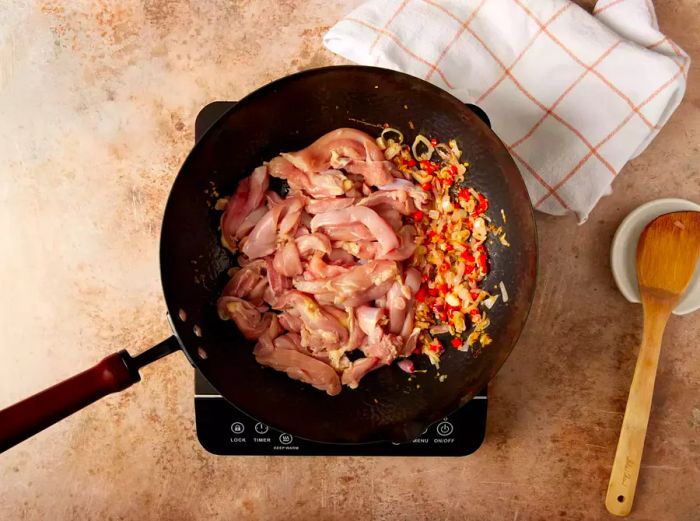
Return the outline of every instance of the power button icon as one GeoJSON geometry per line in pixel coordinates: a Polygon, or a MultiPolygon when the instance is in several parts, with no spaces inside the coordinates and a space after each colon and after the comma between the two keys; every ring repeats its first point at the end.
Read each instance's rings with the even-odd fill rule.
{"type": "Polygon", "coordinates": [[[444,421],[438,424],[436,429],[438,434],[443,437],[448,436],[452,433],[454,429],[452,424],[450,422],[444,421]]]}

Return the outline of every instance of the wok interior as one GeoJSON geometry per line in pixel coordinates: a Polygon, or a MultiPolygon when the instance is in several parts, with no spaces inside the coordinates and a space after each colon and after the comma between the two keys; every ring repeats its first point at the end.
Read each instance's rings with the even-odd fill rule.
{"type": "Polygon", "coordinates": [[[375,68],[350,66],[318,69],[285,78],[260,89],[240,102],[208,131],[189,156],[175,182],[165,213],[161,242],[162,281],[170,315],[188,356],[220,393],[244,412],[275,428],[308,439],[325,442],[409,441],[431,424],[467,401],[488,382],[508,356],[523,326],[532,299],[536,267],[536,242],[532,211],[521,176],[502,144],[482,121],[456,99],[432,85],[403,74],[375,68]],[[428,368],[428,372],[411,378],[394,365],[367,374],[357,390],[344,389],[339,396],[331,397],[281,373],[258,365],[252,354],[254,343],[243,338],[232,322],[218,319],[214,306],[234,257],[220,245],[218,225],[220,214],[212,206],[218,196],[231,195],[240,179],[280,152],[301,149],[325,133],[339,127],[356,127],[376,136],[381,130],[358,121],[374,124],[388,123],[403,132],[410,145],[417,132],[444,140],[455,138],[472,167],[468,182],[490,199],[489,215],[500,223],[500,208],[506,212],[508,248],[493,240],[489,246],[491,271],[483,286],[491,292],[503,280],[510,297],[508,304],[498,303],[490,312],[492,343],[475,355],[446,349],[439,372],[448,378],[439,383],[436,370],[421,356],[416,368],[428,368]],[[202,329],[201,339],[192,332],[196,324],[202,329]],[[186,321],[177,317],[184,309],[186,321]],[[409,129],[409,120],[415,124],[415,130],[409,129]],[[207,359],[199,357],[202,349],[207,359]]]}

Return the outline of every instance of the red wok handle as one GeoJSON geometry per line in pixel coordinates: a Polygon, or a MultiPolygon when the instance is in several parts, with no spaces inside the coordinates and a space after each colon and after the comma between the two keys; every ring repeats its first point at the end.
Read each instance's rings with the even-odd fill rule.
{"type": "Polygon", "coordinates": [[[8,449],[105,396],[123,390],[140,381],[139,368],[178,349],[179,345],[174,337],[171,338],[133,358],[124,350],[108,356],[94,366],[68,379],[0,411],[0,453],[8,449]]]}

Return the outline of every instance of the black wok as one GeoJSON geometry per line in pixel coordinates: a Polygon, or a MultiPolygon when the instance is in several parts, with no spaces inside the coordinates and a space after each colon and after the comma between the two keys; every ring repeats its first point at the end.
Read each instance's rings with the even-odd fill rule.
{"type": "MultiPolygon", "coordinates": [[[[511,352],[525,323],[534,293],[537,261],[536,230],[531,206],[523,180],[505,147],[487,125],[457,99],[429,83],[402,73],[372,67],[342,66],[305,71],[268,84],[240,101],[208,130],[189,155],[175,181],[166,206],[161,233],[161,271],[163,288],[174,336],[133,358],[123,351],[106,358],[95,367],[0,412],[0,451],[9,447],[105,395],[125,388],[139,380],[138,368],[181,348],[189,360],[228,401],[254,418],[284,432],[315,441],[349,443],[389,440],[397,442],[410,441],[430,424],[467,402],[493,377],[511,352]],[[508,248],[496,242],[489,246],[491,271],[484,286],[492,290],[502,280],[509,293],[509,302],[497,304],[490,312],[492,344],[472,354],[448,349],[442,358],[440,373],[449,376],[440,383],[433,368],[409,381],[408,376],[395,366],[382,368],[366,376],[357,390],[345,389],[335,398],[257,364],[252,354],[253,343],[244,339],[232,323],[217,318],[215,303],[234,259],[219,243],[218,212],[212,207],[217,195],[232,194],[238,181],[260,164],[281,152],[300,149],[334,128],[352,126],[374,134],[379,130],[371,125],[386,123],[401,129],[410,143],[417,132],[444,140],[455,138],[472,166],[469,183],[491,200],[489,214],[500,222],[500,209],[505,210],[508,248]]],[[[424,359],[416,365],[429,366],[424,359]]]]}

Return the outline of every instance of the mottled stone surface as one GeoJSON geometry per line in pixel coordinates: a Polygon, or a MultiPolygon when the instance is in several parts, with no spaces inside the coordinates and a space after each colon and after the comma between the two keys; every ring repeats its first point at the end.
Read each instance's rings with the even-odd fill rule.
{"type": "MultiPolygon", "coordinates": [[[[346,458],[225,458],[208,455],[196,442],[193,423],[192,370],[183,357],[175,355],[143,370],[143,382],[80,413],[0,456],[0,519],[403,519],[498,520],[607,519],[603,500],[640,335],[640,307],[627,303],[615,289],[608,263],[609,242],[618,223],[634,207],[653,198],[680,195],[700,202],[700,73],[694,63],[685,102],[647,151],[627,167],[614,184],[615,194],[603,200],[583,227],[572,219],[538,216],[542,268],[535,305],[521,342],[492,385],[487,440],[478,453],[463,459],[346,458]]],[[[274,78],[306,68],[341,62],[321,47],[321,34],[357,2],[207,1],[5,1],[0,6],[0,354],[0,408],[73,373],[124,346],[135,352],[168,335],[158,273],[158,238],[161,214],[171,182],[193,141],[192,122],[199,108],[213,99],[235,99],[274,78]]],[[[700,518],[700,315],[671,318],[665,341],[633,520],[690,520],[700,518]]],[[[694,57],[699,49],[700,6],[696,0],[657,3],[661,27],[694,57]]]]}

